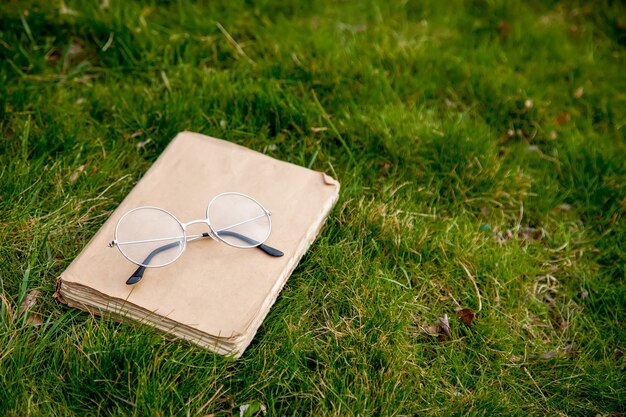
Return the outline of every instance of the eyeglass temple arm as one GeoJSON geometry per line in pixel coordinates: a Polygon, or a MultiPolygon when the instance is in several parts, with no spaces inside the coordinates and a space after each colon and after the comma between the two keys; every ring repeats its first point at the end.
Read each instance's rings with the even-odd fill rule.
{"type": "MultiPolygon", "coordinates": [[[[140,281],[143,277],[146,267],[145,265],[149,264],[153,257],[163,251],[171,249],[179,245],[181,243],[177,241],[177,242],[170,243],[157,248],[152,251],[133,274],[129,278],[126,282],[127,285],[132,285],[140,281]]],[[[285,254],[281,251],[265,244],[261,244],[256,247],[263,251],[267,254],[274,257],[280,257],[285,254]]],[[[232,236],[242,240],[253,245],[258,243],[258,242],[248,237],[232,231],[221,231],[218,235],[232,236]]],[[[210,233],[203,233],[201,237],[210,237],[210,233]]]]}
{"type": "MultiPolygon", "coordinates": [[[[176,241],[156,248],[149,254],[143,262],[144,265],[149,264],[153,257],[162,252],[176,247],[180,245],[180,241],[176,241]]],[[[127,285],[131,285],[138,282],[142,279],[146,266],[141,265],[129,278],[126,282],[127,285]]]]}
{"type": "MultiPolygon", "coordinates": [[[[269,255],[276,257],[280,257],[284,255],[282,251],[264,244],[258,244],[259,242],[253,239],[239,233],[231,231],[221,231],[216,234],[219,236],[232,236],[244,241],[249,244],[253,245],[257,245],[256,247],[260,249],[269,255]]],[[[211,235],[208,233],[203,233],[203,237],[208,237],[211,235]]]]}

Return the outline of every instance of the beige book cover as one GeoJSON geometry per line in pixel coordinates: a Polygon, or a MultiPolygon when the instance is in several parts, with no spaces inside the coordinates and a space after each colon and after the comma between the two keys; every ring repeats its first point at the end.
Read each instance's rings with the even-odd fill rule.
{"type": "MultiPolygon", "coordinates": [[[[249,343],[300,259],[315,238],[338,197],[339,183],[325,174],[275,159],[235,144],[191,132],[181,132],[169,145],[59,279],[59,298],[68,304],[100,314],[109,314],[139,319],[172,334],[221,353],[240,355],[249,343]],[[243,193],[255,198],[271,211],[272,231],[266,243],[284,252],[283,257],[271,257],[257,249],[239,249],[209,238],[189,242],[184,252],[176,262],[160,268],[148,268],[142,280],[134,285],[127,285],[126,280],[138,268],[114,247],[107,246],[113,239],[117,221],[128,211],[139,206],[155,206],[167,210],[183,222],[204,218],[208,204],[215,195],[231,191],[243,193]]],[[[199,224],[190,226],[195,233],[209,232],[199,224]]]]}

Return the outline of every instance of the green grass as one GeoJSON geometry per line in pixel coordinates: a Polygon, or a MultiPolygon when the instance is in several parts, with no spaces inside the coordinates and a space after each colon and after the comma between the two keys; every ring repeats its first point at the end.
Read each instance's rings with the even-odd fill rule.
{"type": "Polygon", "coordinates": [[[268,415],[620,415],[626,413],[626,362],[615,349],[626,350],[626,8],[618,2],[400,1],[327,2],[297,1],[153,1],[142,4],[113,0],[103,10],[96,1],[7,1],[0,6],[0,415],[239,415],[240,404],[265,405],[268,415]],[[141,326],[98,318],[62,305],[53,298],[56,280],[177,132],[187,129],[222,138],[273,156],[334,175],[342,184],[341,197],[321,234],[300,263],[244,356],[236,361],[214,355],[141,326]],[[34,309],[44,320],[36,327],[18,308],[33,288],[42,292],[34,309]],[[423,330],[447,313],[451,340],[441,341],[423,330]],[[459,307],[473,308],[477,317],[469,328],[454,313],[459,307]]]}

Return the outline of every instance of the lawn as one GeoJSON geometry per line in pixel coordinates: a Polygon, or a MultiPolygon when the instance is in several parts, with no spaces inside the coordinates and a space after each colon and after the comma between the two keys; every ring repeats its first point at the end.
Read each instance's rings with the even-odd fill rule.
{"type": "Polygon", "coordinates": [[[617,1],[503,1],[165,1],[8,1],[0,6],[0,415],[144,415],[239,416],[241,405],[250,405],[245,415],[386,416],[417,415],[624,415],[626,404],[626,6],[617,1]],[[283,160],[325,172],[342,182],[341,196],[319,236],[296,269],[243,357],[233,361],[135,324],[114,322],[67,307],[54,298],[56,280],[171,140],[182,129],[229,140],[283,160]]]}

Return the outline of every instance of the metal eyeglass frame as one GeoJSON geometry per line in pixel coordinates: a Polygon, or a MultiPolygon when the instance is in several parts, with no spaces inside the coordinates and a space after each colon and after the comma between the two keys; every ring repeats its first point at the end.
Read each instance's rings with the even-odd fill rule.
{"type": "Polygon", "coordinates": [[[178,218],[168,211],[159,207],[145,206],[135,208],[125,213],[118,221],[115,231],[115,239],[109,243],[109,247],[116,246],[122,255],[131,262],[139,265],[138,269],[130,276],[126,282],[127,285],[133,285],[140,281],[143,277],[146,267],[161,267],[166,266],[178,260],[186,248],[188,242],[207,237],[210,237],[216,240],[237,248],[257,248],[269,255],[275,257],[284,256],[283,252],[264,243],[271,233],[271,212],[255,199],[245,194],[236,192],[226,192],[217,195],[210,202],[207,207],[205,219],[198,219],[183,223],[178,218]],[[184,236],[177,237],[153,239],[118,243],[118,230],[124,218],[133,212],[142,209],[155,209],[166,213],[179,223],[184,236]],[[263,215],[236,224],[221,228],[220,230],[214,230],[209,218],[209,210],[213,202],[220,197],[226,195],[238,195],[249,199],[256,203],[264,211],[263,215]],[[143,263],[138,263],[128,257],[120,247],[121,244],[152,242],[162,240],[170,240],[175,238],[180,240],[166,244],[155,249],[147,255],[143,263]],[[226,230],[255,220],[266,216],[269,222],[268,232],[263,240],[257,241],[251,238],[232,231],[226,230]],[[157,266],[152,266],[148,265],[152,258],[159,253],[180,246],[182,241],[183,246],[178,255],[168,262],[157,266]],[[207,225],[210,231],[199,234],[187,236],[187,227],[191,225],[202,223],[207,225]],[[235,237],[250,244],[247,246],[242,246],[236,245],[222,238],[219,234],[235,237]]]}

